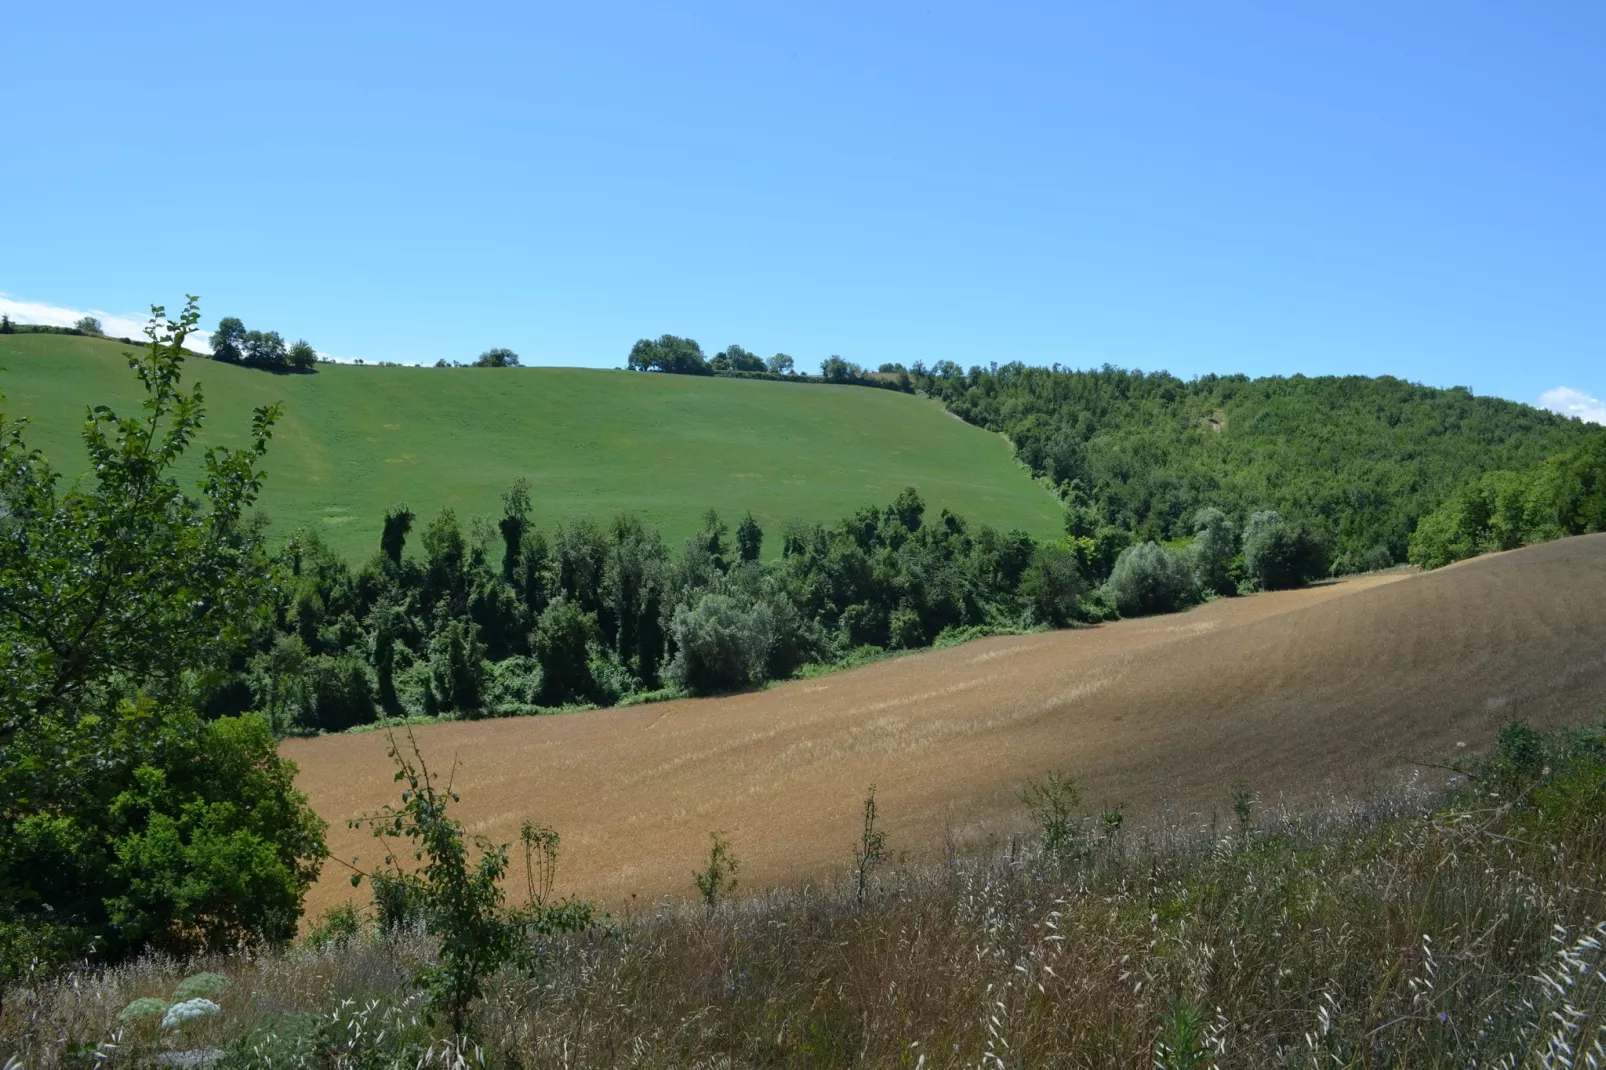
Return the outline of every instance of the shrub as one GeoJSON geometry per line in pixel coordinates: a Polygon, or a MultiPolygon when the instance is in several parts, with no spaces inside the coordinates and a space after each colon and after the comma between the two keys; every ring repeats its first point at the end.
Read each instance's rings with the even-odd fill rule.
{"type": "Polygon", "coordinates": [[[1122,550],[1107,584],[1117,608],[1124,617],[1176,611],[1190,604],[1193,594],[1193,575],[1187,557],[1178,551],[1149,542],[1122,550]]]}
{"type": "Polygon", "coordinates": [[[693,606],[681,606],[672,618],[671,634],[678,651],[664,674],[673,686],[698,694],[726,691],[764,681],[768,675],[770,649],[777,641],[776,612],[766,601],[744,609],[731,595],[712,592],[703,594],[693,606]]]}
{"type": "Polygon", "coordinates": [[[1253,513],[1245,527],[1243,541],[1244,569],[1258,590],[1276,590],[1300,586],[1327,573],[1326,551],[1320,541],[1304,526],[1288,523],[1274,509],[1253,513]]]}
{"type": "Polygon", "coordinates": [[[738,884],[736,874],[740,868],[740,861],[733,854],[730,843],[718,831],[710,833],[711,844],[708,858],[704,869],[694,873],[694,884],[707,909],[712,912],[735,891],[738,884]]]}
{"type": "Polygon", "coordinates": [[[491,664],[489,685],[486,697],[487,705],[498,710],[508,707],[521,706],[532,706],[539,703],[544,691],[543,674],[538,660],[529,656],[514,656],[491,664]]]}
{"type": "Polygon", "coordinates": [[[310,927],[306,940],[308,946],[317,949],[344,946],[360,936],[363,928],[361,916],[354,905],[347,903],[329,909],[310,927]]]}
{"type": "Polygon", "coordinates": [[[1083,827],[1076,813],[1081,801],[1081,794],[1074,778],[1068,775],[1052,773],[1043,778],[1030,782],[1020,796],[1039,832],[1040,850],[1045,860],[1054,865],[1066,864],[1080,857],[1084,850],[1083,827]]]}
{"type": "Polygon", "coordinates": [[[200,715],[201,683],[229,666],[259,621],[268,567],[259,536],[245,520],[264,478],[258,467],[278,412],[268,407],[255,412],[246,448],[208,450],[198,493],[187,494],[173,475],[204,421],[199,392],[180,389],[185,340],[199,319],[193,300],[175,324],[154,308],[148,351],[128,358],[146,393],[137,415],[126,417],[96,407],[82,433],[95,478],[65,483],[22,438],[23,426],[0,415],[0,650],[5,651],[5,685],[0,694],[0,987],[18,971],[82,956],[115,961],[150,949],[174,954],[288,940],[294,934],[303,894],[322,864],[323,825],[294,788],[294,766],[279,757],[270,725],[255,715],[207,720],[200,715]]]}

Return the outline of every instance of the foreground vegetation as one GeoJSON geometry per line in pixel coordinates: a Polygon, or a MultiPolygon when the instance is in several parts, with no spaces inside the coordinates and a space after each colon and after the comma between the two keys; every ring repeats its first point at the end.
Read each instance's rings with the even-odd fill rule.
{"type": "Polygon", "coordinates": [[[1164,1066],[1597,1066],[1605,1028],[1606,737],[1596,732],[1547,736],[1515,725],[1447,794],[1402,789],[1364,802],[1333,801],[1316,811],[1263,813],[1250,785],[1224,786],[1221,813],[1137,831],[1125,826],[1118,808],[1089,813],[1066,778],[1050,778],[1023,792],[1026,833],[979,855],[952,854],[932,863],[892,865],[891,850],[922,847],[874,840],[872,797],[864,830],[844,828],[841,880],[697,906],[668,903],[571,933],[529,938],[533,958],[493,976],[455,1034],[417,979],[440,960],[440,938],[422,928],[336,914],[299,947],[258,956],[160,959],[25,980],[4,1003],[0,1043],[25,1065],[136,1065],[163,1050],[214,1048],[227,1066],[1164,1066]],[[157,1019],[182,979],[200,969],[221,978],[220,1013],[163,1029],[157,1019]],[[119,1020],[125,1006],[144,996],[149,1017],[119,1020]]]}

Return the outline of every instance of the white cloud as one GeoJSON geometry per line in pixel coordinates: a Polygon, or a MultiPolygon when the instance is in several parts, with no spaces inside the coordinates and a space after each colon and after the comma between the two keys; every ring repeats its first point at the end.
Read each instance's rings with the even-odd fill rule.
{"type": "MultiPolygon", "coordinates": [[[[19,299],[0,291],[0,311],[18,323],[70,327],[86,315],[99,319],[105,334],[112,337],[129,337],[137,342],[143,340],[145,327],[149,319],[148,315],[120,314],[97,309],[78,309],[19,299]]],[[[186,348],[198,352],[211,352],[206,333],[202,331],[191,335],[186,341],[186,348]]],[[[169,309],[170,314],[176,314],[177,310],[169,309]]]]}
{"type": "Polygon", "coordinates": [[[1541,407],[1566,416],[1579,418],[1586,422],[1606,424],[1606,402],[1571,387],[1561,386],[1543,393],[1539,400],[1541,407]]]}

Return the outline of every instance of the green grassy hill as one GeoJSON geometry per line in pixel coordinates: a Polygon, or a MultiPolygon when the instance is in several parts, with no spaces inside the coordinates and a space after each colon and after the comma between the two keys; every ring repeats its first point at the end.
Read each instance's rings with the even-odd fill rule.
{"type": "MultiPolygon", "coordinates": [[[[403,501],[424,517],[449,504],[463,516],[499,514],[499,497],[518,475],[530,478],[538,525],[586,515],[603,521],[621,512],[635,513],[676,547],[711,506],[734,521],[749,508],[767,531],[766,557],[778,553],[785,520],[833,521],[868,503],[885,504],[905,486],[916,486],[933,511],[944,506],[974,522],[1022,529],[1045,540],[1063,533],[1059,505],[1015,461],[1004,438],[963,423],[934,402],[882,390],[577,369],[454,369],[323,366],[315,376],[276,375],[197,359],[187,365],[188,380],[202,382],[209,415],[202,444],[241,444],[253,406],[282,400],[286,410],[270,452],[263,506],[280,534],[302,525],[315,527],[335,549],[359,560],[376,550],[382,511],[403,501]]],[[[0,336],[0,385],[6,413],[33,419],[26,438],[67,475],[86,467],[79,434],[88,404],[131,410],[141,392],[116,342],[78,336],[16,334],[0,336]]]]}

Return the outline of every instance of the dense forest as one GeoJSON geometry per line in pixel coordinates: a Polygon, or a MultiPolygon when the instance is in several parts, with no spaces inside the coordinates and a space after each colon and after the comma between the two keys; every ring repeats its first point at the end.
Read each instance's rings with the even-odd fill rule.
{"type": "Polygon", "coordinates": [[[1606,430],[1599,431],[1576,448],[1556,455],[1525,471],[1490,471],[1458,488],[1435,511],[1422,518],[1410,540],[1410,562],[1424,568],[1434,568],[1483,553],[1508,550],[1536,542],[1606,530],[1606,430]]]}
{"type": "Polygon", "coordinates": [[[1387,377],[1261,378],[1205,376],[1195,380],[1109,368],[1087,372],[1009,365],[963,371],[952,363],[909,371],[915,385],[965,420],[1009,436],[1021,461],[1059,487],[1073,511],[1087,511],[1091,526],[1107,525],[1159,542],[1188,534],[1197,509],[1211,504],[1242,520],[1254,509],[1269,507],[1308,524],[1330,548],[1334,572],[1343,573],[1405,561],[1415,524],[1465,481],[1492,470],[1526,468],[1580,443],[1595,430],[1585,424],[1501,399],[1474,396],[1462,388],[1439,390],[1387,377]]]}

